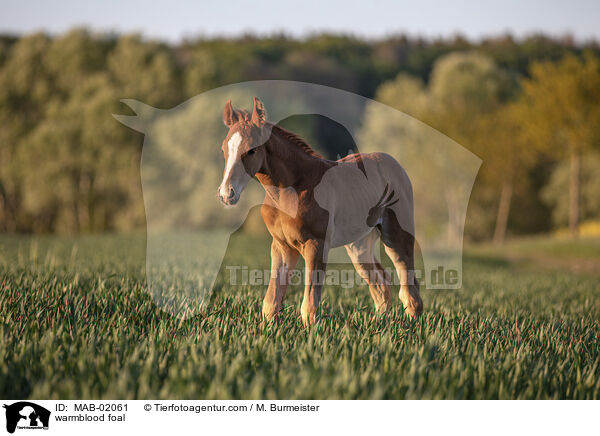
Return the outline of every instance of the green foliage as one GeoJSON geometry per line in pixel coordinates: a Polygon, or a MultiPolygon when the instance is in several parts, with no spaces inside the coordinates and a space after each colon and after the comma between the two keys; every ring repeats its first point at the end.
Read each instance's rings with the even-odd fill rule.
{"type": "MultiPolygon", "coordinates": [[[[19,38],[0,36],[0,232],[79,233],[138,228],[145,224],[139,176],[141,136],[122,127],[109,115],[127,110],[118,102],[123,98],[133,98],[159,108],[170,108],[201,92],[226,84],[251,80],[282,79],[306,81],[340,88],[369,97],[377,95],[380,100],[425,121],[483,156],[488,147],[475,138],[473,116],[492,112],[514,91],[512,83],[519,74],[528,75],[531,61],[556,62],[568,53],[581,54],[583,47],[537,35],[519,42],[508,36],[474,43],[461,38],[431,41],[401,36],[371,41],[345,35],[316,35],[300,40],[277,35],[259,38],[249,35],[233,39],[190,40],[176,46],[145,39],[138,35],[98,35],[84,29],[75,29],[56,37],[36,33],[19,38]],[[435,116],[429,116],[434,101],[437,105],[435,116]]],[[[315,122],[307,136],[318,142],[333,141],[315,122]]],[[[532,81],[540,81],[546,67],[531,70],[532,81]]],[[[494,180],[485,182],[487,191],[493,191],[494,180]]],[[[599,49],[590,45],[586,50],[597,55],[599,49]]],[[[491,209],[484,201],[477,204],[480,209],[491,209]]],[[[590,96],[598,88],[590,82],[590,96]]]]}
{"type": "MultiPolygon", "coordinates": [[[[582,220],[600,217],[600,155],[596,152],[589,152],[582,157],[581,178],[582,187],[580,209],[582,220]]],[[[568,222],[569,216],[568,203],[568,196],[569,176],[570,170],[568,162],[561,162],[554,170],[550,178],[548,183],[541,192],[543,200],[553,209],[553,221],[558,226],[565,226],[568,222]]]]}
{"type": "Polygon", "coordinates": [[[600,143],[600,103],[600,57],[587,50],[580,58],[570,53],[557,63],[541,62],[533,63],[531,67],[531,78],[523,81],[523,91],[522,102],[527,107],[526,118],[529,141],[550,155],[562,159],[568,156],[570,163],[569,200],[569,226],[572,237],[577,237],[580,217],[581,177],[581,153],[597,148],[600,143]]]}
{"type": "MultiPolygon", "coordinates": [[[[466,258],[463,291],[424,291],[425,311],[422,321],[410,322],[397,305],[388,318],[376,318],[366,285],[350,289],[326,286],[320,323],[304,330],[298,314],[301,292],[295,287],[287,298],[287,306],[277,324],[271,328],[259,320],[264,286],[231,286],[223,277],[203,314],[183,322],[160,311],[146,292],[143,269],[144,237],[87,237],[77,239],[4,237],[0,241],[0,391],[5,398],[76,398],[299,399],[370,399],[436,398],[461,399],[600,399],[599,305],[596,293],[597,278],[559,272],[547,273],[510,268],[504,261],[484,256],[466,258]]],[[[231,247],[229,264],[255,264],[268,268],[268,240],[238,238],[231,247]]]]}
{"type": "MultiPolygon", "coordinates": [[[[516,92],[516,83],[505,70],[498,67],[490,57],[478,52],[455,52],[440,57],[434,65],[429,83],[425,85],[417,78],[401,73],[394,79],[383,84],[378,90],[375,98],[383,103],[397,108],[416,118],[424,121],[457,141],[459,145],[472,151],[485,161],[480,171],[479,184],[472,195],[467,236],[477,238],[488,233],[494,221],[493,217],[494,199],[497,195],[498,186],[507,178],[513,178],[524,151],[507,101],[516,92]]],[[[430,145],[443,140],[430,134],[420,134],[418,124],[384,117],[374,109],[368,107],[365,118],[365,125],[361,137],[372,139],[378,149],[386,150],[398,147],[398,143],[403,143],[403,149],[417,149],[415,159],[405,158],[399,161],[410,171],[420,167],[418,174],[426,174],[428,185],[438,178],[451,181],[453,172],[460,172],[460,168],[467,168],[466,162],[460,159],[457,151],[444,156],[440,150],[432,149],[430,145]],[[441,168],[434,165],[434,161],[442,161],[441,168]]],[[[434,215],[432,206],[438,206],[451,211],[454,200],[447,205],[437,196],[423,216],[417,216],[416,220],[419,226],[427,225],[427,216],[434,215]]],[[[415,188],[417,205],[424,194],[415,188]]],[[[446,140],[446,147],[459,147],[446,140]]],[[[454,198],[451,192],[446,192],[444,198],[454,198]]],[[[446,211],[436,210],[435,214],[440,217],[446,211]]]]}
{"type": "Polygon", "coordinates": [[[377,90],[375,97],[377,101],[396,108],[417,118],[426,112],[428,101],[428,96],[423,82],[419,79],[405,73],[400,73],[396,78],[382,84],[377,90]]]}
{"type": "Polygon", "coordinates": [[[569,54],[558,62],[537,62],[530,65],[531,77],[523,81],[523,101],[529,108],[527,119],[531,141],[542,145],[548,153],[561,157],[597,146],[600,136],[598,125],[600,117],[600,58],[591,52],[586,52],[582,58],[569,54]]]}
{"type": "MultiPolygon", "coordinates": [[[[494,226],[494,240],[502,243],[509,221],[510,208],[513,195],[519,200],[526,196],[512,222],[524,222],[531,229],[531,224],[525,217],[535,217],[535,210],[544,207],[537,198],[542,197],[554,211],[555,222],[561,224],[570,203],[571,211],[576,208],[566,195],[570,190],[578,199],[578,174],[571,175],[570,186],[558,181],[558,174],[539,196],[539,186],[529,181],[537,179],[545,159],[561,160],[568,156],[572,159],[584,150],[596,148],[600,142],[600,94],[600,58],[588,50],[579,57],[571,53],[556,62],[557,51],[551,57],[553,61],[533,62],[530,69],[530,77],[522,78],[519,85],[513,70],[501,67],[488,55],[481,51],[452,52],[439,58],[434,64],[429,82],[425,85],[419,79],[402,73],[379,87],[376,97],[379,101],[402,110],[440,130],[482,158],[483,164],[472,194],[466,229],[467,238],[488,239],[494,226]]],[[[400,136],[397,128],[393,135],[394,126],[373,120],[375,113],[367,110],[364,137],[378,136],[378,142],[385,148],[386,141],[400,136]]],[[[595,174],[582,177],[581,184],[586,197],[595,196],[595,174]]],[[[596,218],[600,212],[586,204],[583,218],[596,218]]],[[[539,217],[533,228],[544,230],[545,226],[539,217]]],[[[588,204],[596,201],[585,199],[588,204]]]]}
{"type": "Polygon", "coordinates": [[[441,111],[466,112],[470,117],[474,114],[494,111],[504,100],[505,102],[513,91],[513,87],[506,72],[498,67],[490,57],[477,52],[455,52],[442,57],[435,63],[430,80],[430,92],[435,105],[439,105],[441,111]]]}

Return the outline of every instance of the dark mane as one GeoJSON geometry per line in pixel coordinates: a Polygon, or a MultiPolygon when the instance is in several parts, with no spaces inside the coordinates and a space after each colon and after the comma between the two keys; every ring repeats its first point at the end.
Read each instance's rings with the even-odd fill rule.
{"type": "Polygon", "coordinates": [[[322,158],[324,157],[315,150],[302,138],[298,135],[281,127],[277,125],[272,125],[272,132],[276,132],[281,136],[288,140],[308,154],[315,157],[322,158]]]}

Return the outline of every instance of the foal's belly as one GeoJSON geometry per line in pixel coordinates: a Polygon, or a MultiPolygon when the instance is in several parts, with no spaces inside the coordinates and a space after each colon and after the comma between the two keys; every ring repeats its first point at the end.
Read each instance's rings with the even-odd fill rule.
{"type": "Polygon", "coordinates": [[[333,223],[330,222],[328,230],[328,239],[332,248],[343,246],[361,239],[371,232],[374,229],[366,224],[366,219],[368,212],[368,208],[366,211],[353,209],[351,210],[345,210],[334,212],[333,223]]]}
{"type": "Polygon", "coordinates": [[[327,232],[327,238],[332,248],[342,246],[358,240],[369,234],[374,229],[373,225],[380,224],[380,221],[367,225],[367,219],[370,209],[377,200],[373,195],[368,192],[360,192],[354,191],[352,197],[341,202],[337,199],[333,201],[328,205],[326,203],[324,208],[328,209],[330,216],[327,232]]]}
{"type": "Polygon", "coordinates": [[[334,233],[330,239],[330,248],[335,248],[347,245],[347,244],[358,241],[368,235],[374,228],[364,226],[364,228],[347,230],[349,229],[344,229],[344,231],[334,231],[334,233]]]}
{"type": "Polygon", "coordinates": [[[344,163],[337,166],[328,171],[315,191],[315,199],[320,206],[329,212],[329,222],[327,232],[327,238],[332,248],[342,246],[360,239],[369,234],[378,223],[370,222],[371,226],[367,225],[367,219],[371,210],[383,193],[387,182],[383,177],[377,163],[370,160],[365,155],[364,164],[366,174],[354,163],[344,163]]]}

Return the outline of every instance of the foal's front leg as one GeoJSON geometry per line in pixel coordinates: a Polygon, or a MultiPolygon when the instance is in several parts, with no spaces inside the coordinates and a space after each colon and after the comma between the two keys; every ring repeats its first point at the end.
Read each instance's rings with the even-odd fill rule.
{"type": "Polygon", "coordinates": [[[305,288],[304,295],[301,307],[302,322],[306,326],[315,322],[319,305],[320,304],[323,284],[325,278],[326,264],[326,255],[325,244],[315,240],[311,240],[304,245],[302,252],[305,262],[305,288]]]}
{"type": "Polygon", "coordinates": [[[262,313],[264,319],[271,321],[274,317],[283,307],[283,302],[287,289],[291,275],[298,260],[299,254],[295,249],[277,241],[273,240],[271,248],[271,274],[268,289],[263,301],[263,306],[262,313]]]}

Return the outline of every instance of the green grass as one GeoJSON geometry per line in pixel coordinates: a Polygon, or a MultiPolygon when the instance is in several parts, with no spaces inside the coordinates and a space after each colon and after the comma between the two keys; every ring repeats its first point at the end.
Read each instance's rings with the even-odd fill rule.
{"type": "MultiPolygon", "coordinates": [[[[209,304],[197,317],[183,321],[158,310],[145,289],[143,236],[113,236],[76,238],[0,237],[0,393],[3,398],[136,398],[242,399],[255,398],[288,399],[302,398],[329,399],[477,398],[482,399],[551,398],[600,398],[600,307],[597,277],[559,272],[515,269],[512,263],[476,254],[465,257],[463,290],[457,291],[423,291],[425,314],[418,322],[409,322],[398,305],[386,318],[375,318],[366,286],[351,289],[325,288],[321,322],[309,329],[303,328],[298,315],[302,292],[296,287],[288,297],[286,309],[275,326],[264,325],[259,318],[264,287],[230,286],[221,279],[209,304]]],[[[239,238],[233,243],[228,258],[269,267],[267,240],[239,238]]]]}
{"type": "Polygon", "coordinates": [[[482,254],[501,256],[511,255],[517,256],[540,257],[567,261],[583,259],[600,261],[600,238],[594,237],[582,238],[578,240],[574,240],[567,238],[550,238],[546,236],[537,236],[510,240],[501,246],[487,244],[474,247],[472,251],[482,254]]]}

